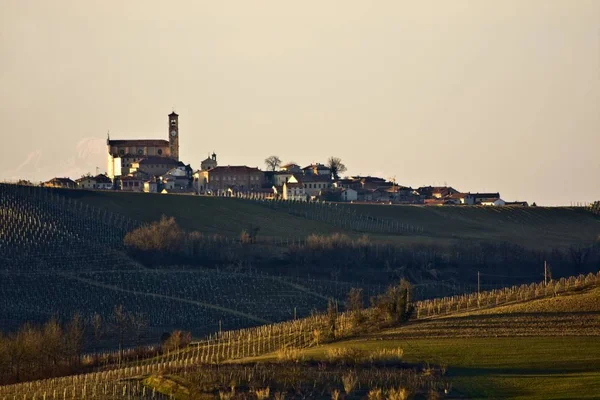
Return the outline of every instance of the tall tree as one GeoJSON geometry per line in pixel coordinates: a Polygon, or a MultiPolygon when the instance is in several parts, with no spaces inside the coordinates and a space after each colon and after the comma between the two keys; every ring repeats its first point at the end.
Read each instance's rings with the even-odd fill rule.
{"type": "Polygon", "coordinates": [[[280,167],[281,163],[281,159],[277,156],[273,155],[265,159],[265,166],[266,164],[268,170],[271,171],[275,171],[280,167]]]}
{"type": "Polygon", "coordinates": [[[328,163],[327,165],[330,170],[332,175],[335,180],[339,179],[340,175],[347,171],[346,167],[343,163],[341,159],[342,158],[332,156],[328,159],[328,163]]]}

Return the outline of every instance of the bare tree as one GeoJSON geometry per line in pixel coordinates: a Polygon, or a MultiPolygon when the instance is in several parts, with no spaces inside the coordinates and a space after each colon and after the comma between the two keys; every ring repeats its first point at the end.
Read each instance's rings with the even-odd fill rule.
{"type": "Polygon", "coordinates": [[[340,175],[344,173],[347,169],[345,165],[343,163],[341,159],[342,158],[332,156],[328,159],[328,163],[327,165],[330,170],[332,175],[335,180],[339,179],[340,175]]]}
{"type": "Polygon", "coordinates": [[[130,319],[127,313],[122,305],[117,305],[114,309],[112,317],[112,327],[114,331],[118,336],[119,352],[119,366],[121,362],[123,355],[123,347],[125,336],[128,331],[130,327],[130,319]]]}
{"type": "Polygon", "coordinates": [[[277,156],[273,155],[265,159],[265,166],[266,164],[268,170],[271,171],[275,171],[280,167],[281,163],[281,159],[277,156]]]}

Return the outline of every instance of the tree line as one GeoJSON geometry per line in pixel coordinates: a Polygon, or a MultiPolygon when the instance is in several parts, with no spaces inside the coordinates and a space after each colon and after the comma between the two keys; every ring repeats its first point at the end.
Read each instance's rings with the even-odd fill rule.
{"type": "MultiPolygon", "coordinates": [[[[0,384],[8,384],[80,373],[101,364],[110,363],[120,364],[128,359],[146,356],[149,350],[140,344],[146,332],[147,322],[145,315],[126,310],[121,304],[114,308],[112,315],[105,318],[98,314],[85,319],[79,314],[74,314],[70,320],[62,323],[57,317],[52,317],[41,325],[26,323],[15,332],[5,333],[0,332],[0,384]],[[119,348],[117,353],[101,353],[98,348],[101,344],[106,348],[119,348]],[[134,345],[133,351],[125,351],[125,344],[134,345]],[[95,351],[89,356],[83,357],[86,351],[95,351]]],[[[175,331],[171,333],[164,333],[160,339],[161,345],[157,351],[170,352],[188,344],[191,340],[191,333],[182,331],[175,331]]]]}

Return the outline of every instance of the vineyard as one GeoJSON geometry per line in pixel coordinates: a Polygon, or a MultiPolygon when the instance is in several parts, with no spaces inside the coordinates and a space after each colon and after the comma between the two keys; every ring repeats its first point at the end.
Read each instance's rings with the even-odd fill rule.
{"type": "Polygon", "coordinates": [[[376,217],[369,214],[359,212],[360,209],[356,207],[349,207],[336,203],[311,202],[297,201],[278,201],[258,200],[259,203],[273,210],[284,211],[292,215],[329,224],[346,230],[367,233],[392,234],[423,234],[423,227],[414,225],[395,219],[376,217]]]}
{"type": "MultiPolygon", "coordinates": [[[[42,323],[53,315],[66,320],[76,312],[87,318],[96,312],[107,319],[116,305],[123,305],[127,310],[145,315],[149,326],[146,341],[156,342],[161,333],[176,328],[185,328],[200,337],[220,329],[231,329],[303,317],[326,307],[328,298],[333,297],[342,302],[353,283],[296,279],[293,283],[273,276],[212,270],[149,269],[145,268],[126,254],[123,247],[123,236],[141,223],[122,215],[83,203],[56,190],[10,185],[0,185],[0,324],[4,331],[16,330],[24,321],[42,323]]],[[[236,242],[226,237],[219,239],[222,246],[233,246],[236,242]]],[[[364,287],[369,294],[376,294],[381,287],[364,287]]]]}
{"type": "MultiPolygon", "coordinates": [[[[318,348],[326,339],[325,335],[331,322],[327,315],[320,314],[305,318],[238,330],[218,332],[201,341],[193,343],[186,349],[165,354],[150,359],[137,361],[120,368],[113,368],[82,375],[38,381],[0,387],[0,399],[9,399],[16,395],[25,400],[36,398],[95,398],[109,399],[116,398],[157,398],[161,395],[138,383],[142,378],[151,375],[179,374],[185,376],[199,372],[202,365],[220,364],[274,353],[283,349],[297,349],[318,348]]],[[[459,314],[467,310],[484,310],[506,304],[517,304],[538,299],[552,298],[556,296],[600,287],[600,273],[547,282],[459,296],[416,302],[415,319],[425,324],[430,320],[444,322],[440,315],[459,314]]],[[[335,339],[339,340],[354,335],[355,327],[352,312],[335,313],[335,339]]],[[[414,323],[405,327],[410,330],[420,323],[414,323]]],[[[368,319],[373,310],[364,310],[368,319]]],[[[555,332],[552,334],[560,336],[565,333],[555,332]]],[[[597,330],[589,334],[599,335],[597,330]]],[[[399,333],[406,328],[401,326],[399,333]]],[[[424,330],[421,335],[429,334],[424,330]]]]}

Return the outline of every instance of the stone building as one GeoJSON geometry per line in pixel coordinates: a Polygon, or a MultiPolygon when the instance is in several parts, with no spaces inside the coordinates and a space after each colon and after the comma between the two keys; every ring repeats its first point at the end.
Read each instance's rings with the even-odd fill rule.
{"type": "Polygon", "coordinates": [[[264,182],[264,174],[260,169],[244,166],[218,166],[206,172],[208,174],[206,186],[210,190],[215,194],[234,193],[246,193],[260,189],[264,182]]]}
{"type": "Polygon", "coordinates": [[[108,160],[108,164],[107,169],[109,178],[114,179],[115,176],[123,176],[132,172],[134,163],[138,163],[147,158],[152,157],[157,157],[170,158],[179,162],[179,135],[178,114],[172,112],[168,117],[168,134],[169,140],[153,139],[111,140],[109,135],[107,140],[108,160]]]}

